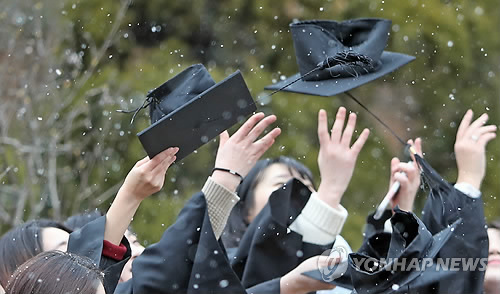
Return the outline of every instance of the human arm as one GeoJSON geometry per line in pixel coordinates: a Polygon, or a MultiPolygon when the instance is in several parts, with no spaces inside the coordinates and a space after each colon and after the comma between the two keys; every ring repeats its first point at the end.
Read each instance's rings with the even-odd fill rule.
{"type": "MultiPolygon", "coordinates": [[[[417,163],[412,154],[412,161],[406,163],[401,161],[396,157],[391,160],[391,174],[390,178],[389,189],[394,185],[396,181],[400,183],[400,187],[398,191],[390,201],[392,209],[398,205],[401,210],[412,212],[416,195],[420,186],[420,171],[417,163]]],[[[421,157],[423,156],[422,149],[422,140],[418,138],[414,141],[409,139],[408,144],[414,148],[421,157]]]]}
{"type": "MultiPolygon", "coordinates": [[[[266,128],[276,121],[276,116],[272,115],[265,117],[263,113],[257,113],[251,117],[230,137],[227,131],[220,134],[220,143],[215,162],[215,167],[233,171],[244,177],[261,157],[272,145],[277,137],[281,132],[280,128],[275,128],[260,139],[259,138],[266,128]]],[[[240,177],[225,171],[214,170],[213,174],[207,181],[202,190],[207,201],[208,212],[217,239],[220,237],[225,226],[230,213],[232,209],[239,199],[235,193],[236,189],[240,182],[240,177]]]]}
{"type": "Polygon", "coordinates": [[[328,131],[326,111],[320,110],[318,116],[318,136],[320,145],[320,149],[318,157],[318,164],[320,172],[321,180],[318,190],[318,197],[332,207],[335,208],[339,206],[342,197],[352,177],[357,158],[369,135],[369,129],[364,129],[357,140],[351,145],[352,138],[356,124],[356,114],[350,113],[347,124],[343,132],[343,130],[346,114],[346,108],[340,107],[337,113],[335,121],[330,135],[328,131]]]}
{"type": "Polygon", "coordinates": [[[458,171],[457,185],[469,184],[477,190],[480,190],[481,184],[484,178],[486,170],[486,145],[496,137],[497,126],[493,125],[485,125],[489,116],[485,113],[473,122],[473,114],[472,110],[468,110],[461,122],[457,131],[456,139],[454,147],[458,171]]]}
{"type": "Polygon", "coordinates": [[[327,115],[326,111],[320,110],[318,114],[318,136],[320,147],[318,158],[321,180],[318,192],[314,192],[302,212],[297,218],[295,222],[291,224],[290,229],[302,235],[305,242],[323,245],[333,242],[342,229],[348,215],[347,210],[339,203],[352,177],[357,158],[369,135],[369,130],[365,129],[356,141],[351,145],[352,138],[356,124],[356,117],[355,113],[350,113],[345,130],[344,126],[347,110],[340,106],[330,135],[328,130],[327,115]]]}
{"type": "Polygon", "coordinates": [[[166,172],[169,166],[175,161],[178,148],[169,148],[151,159],[147,157],[137,162],[127,176],[124,182],[107,213],[104,236],[105,240],[115,245],[119,245],[131,221],[141,202],[149,196],[161,190],[163,186],[166,172]]]}

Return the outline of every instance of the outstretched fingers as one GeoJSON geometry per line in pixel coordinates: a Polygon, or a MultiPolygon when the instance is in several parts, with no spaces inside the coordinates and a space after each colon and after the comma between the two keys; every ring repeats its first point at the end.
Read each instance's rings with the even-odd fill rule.
{"type": "Polygon", "coordinates": [[[492,132],[488,132],[490,133],[483,134],[477,142],[483,146],[485,146],[489,143],[488,142],[496,138],[496,133],[492,132]]]}
{"type": "Polygon", "coordinates": [[[471,123],[473,115],[473,111],[470,109],[469,109],[464,116],[461,122],[457,131],[457,139],[463,137],[466,131],[471,123]]]}
{"type": "Polygon", "coordinates": [[[344,125],[346,113],[346,108],[342,107],[340,107],[336,115],[336,119],[332,128],[331,139],[334,142],[340,142],[340,141],[342,134],[342,130],[344,125]]]}
{"type": "Polygon", "coordinates": [[[174,152],[176,153],[170,152],[168,156],[152,170],[153,174],[160,174],[164,175],[172,163],[175,162],[176,158],[175,154],[176,154],[177,151],[174,152]]]}
{"type": "Polygon", "coordinates": [[[271,115],[266,117],[259,121],[255,127],[253,127],[246,137],[246,140],[253,142],[261,135],[266,128],[277,120],[276,116],[275,115],[271,115]]]}
{"type": "Polygon", "coordinates": [[[323,145],[328,143],[330,139],[329,131],[328,130],[328,126],[327,113],[325,110],[321,109],[318,114],[318,137],[320,145],[323,145]]]}
{"type": "Polygon", "coordinates": [[[351,143],[353,133],[355,129],[356,123],[356,118],[357,118],[355,113],[351,113],[349,116],[348,120],[347,125],[342,135],[341,144],[346,146],[350,146],[350,141],[351,143]]]}
{"type": "Polygon", "coordinates": [[[470,136],[474,134],[477,130],[478,129],[484,125],[488,120],[488,114],[484,113],[482,115],[473,122],[470,125],[464,133],[465,136],[470,136]]]}
{"type": "Polygon", "coordinates": [[[354,154],[359,154],[359,153],[363,147],[367,140],[370,133],[369,129],[365,128],[362,132],[358,139],[355,141],[351,148],[352,151],[356,153],[354,154]]]}
{"type": "Polygon", "coordinates": [[[256,146],[256,153],[259,157],[263,154],[274,144],[275,140],[281,133],[281,129],[279,128],[274,128],[274,129],[253,144],[253,146],[256,146]]]}
{"type": "Polygon", "coordinates": [[[219,137],[219,149],[223,147],[225,143],[229,140],[230,137],[228,131],[226,130],[220,134],[219,137]]]}
{"type": "Polygon", "coordinates": [[[247,136],[257,123],[263,119],[265,115],[261,112],[260,112],[253,115],[234,133],[232,137],[237,140],[239,141],[243,140],[247,136]]]}
{"type": "Polygon", "coordinates": [[[174,155],[179,151],[179,147],[170,147],[160,153],[144,164],[142,165],[148,170],[152,170],[162,163],[165,159],[170,157],[174,155]]]}

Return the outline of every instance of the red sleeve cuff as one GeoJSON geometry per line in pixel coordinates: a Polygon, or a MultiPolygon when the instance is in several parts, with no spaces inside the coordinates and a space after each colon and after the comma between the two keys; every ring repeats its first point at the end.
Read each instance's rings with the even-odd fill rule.
{"type": "Polygon", "coordinates": [[[127,248],[122,242],[119,246],[115,245],[108,241],[104,240],[103,242],[103,246],[102,255],[109,258],[119,261],[123,260],[124,257],[127,251],[127,248]]]}

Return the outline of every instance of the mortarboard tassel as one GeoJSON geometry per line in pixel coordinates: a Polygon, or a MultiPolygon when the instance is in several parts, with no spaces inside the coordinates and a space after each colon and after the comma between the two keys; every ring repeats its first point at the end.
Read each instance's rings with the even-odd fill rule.
{"type": "MultiPolygon", "coordinates": [[[[420,169],[423,180],[430,189],[431,197],[439,197],[443,201],[443,195],[446,195],[453,187],[434,170],[426,160],[419,156],[414,147],[413,147],[408,144],[387,124],[367,107],[358,99],[349,92],[347,91],[344,93],[359,105],[373,117],[399,141],[405,148],[405,153],[409,153],[413,155],[420,169]]],[[[359,65],[372,66],[371,59],[367,56],[350,51],[347,51],[338,53],[333,57],[327,57],[324,61],[319,63],[317,67],[288,84],[273,92],[264,98],[267,98],[293,84],[316,71],[332,67],[337,65],[344,66],[350,66],[359,65]]],[[[358,75],[353,68],[354,73],[352,75],[356,77],[358,75]]]]}

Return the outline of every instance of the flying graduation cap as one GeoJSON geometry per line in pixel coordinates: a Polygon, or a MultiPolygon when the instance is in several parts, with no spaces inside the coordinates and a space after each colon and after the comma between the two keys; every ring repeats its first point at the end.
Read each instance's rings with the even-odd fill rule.
{"type": "Polygon", "coordinates": [[[267,90],[278,90],[327,97],[336,95],[345,92],[374,80],[385,75],[414,60],[415,57],[399,53],[385,51],[392,22],[386,19],[355,19],[341,22],[321,20],[313,20],[294,23],[290,25],[299,72],[287,79],[266,87],[267,90]]]}
{"type": "MultiPolygon", "coordinates": [[[[335,274],[340,277],[332,281],[328,279],[329,283],[351,289],[357,294],[380,293],[441,293],[437,291],[439,284],[446,280],[450,280],[456,278],[456,273],[442,268],[436,258],[440,256],[441,250],[445,247],[462,219],[458,219],[448,227],[433,235],[415,214],[396,209],[395,214],[391,217],[392,233],[377,233],[368,238],[357,252],[349,255],[347,271],[335,274]]],[[[303,274],[319,281],[326,281],[323,273],[319,270],[314,270],[303,274]]]]}
{"type": "Polygon", "coordinates": [[[148,94],[143,104],[136,110],[119,112],[134,112],[132,123],[140,110],[149,106],[152,125],[137,134],[141,143],[149,156],[151,158],[170,147],[180,147],[176,156],[179,161],[224,131],[237,123],[256,110],[256,105],[239,70],[235,72],[217,84],[202,64],[196,64],[189,67],[148,94]]]}
{"type": "Polygon", "coordinates": [[[392,72],[414,60],[414,56],[394,52],[384,51],[387,44],[392,22],[387,19],[363,18],[340,22],[324,20],[313,20],[298,22],[290,24],[299,72],[291,77],[282,81],[265,87],[266,90],[274,90],[269,96],[273,95],[280,91],[284,91],[311,95],[328,97],[344,93],[356,102],[396,137],[401,144],[408,146],[393,130],[354,96],[349,91],[392,72]]]}
{"type": "MultiPolygon", "coordinates": [[[[484,244],[488,242],[483,228],[484,218],[478,217],[478,221],[472,221],[475,225],[466,225],[474,214],[478,216],[483,215],[482,201],[474,200],[462,195],[447,182],[410,146],[402,139],[385,123],[348,91],[385,75],[414,60],[414,57],[398,53],[384,51],[392,21],[383,19],[356,19],[342,22],[328,21],[307,21],[290,24],[299,70],[299,74],[264,88],[273,91],[269,96],[281,91],[328,97],[344,93],[356,102],[380,123],[405,147],[405,151],[413,155],[431,192],[424,210],[423,222],[414,217],[419,228],[413,241],[401,239],[394,235],[395,242],[381,236],[370,238],[372,243],[385,244],[385,249],[373,253],[378,257],[382,254],[391,254],[390,248],[400,247],[402,257],[406,249],[411,249],[415,253],[416,248],[410,244],[415,241],[422,246],[432,246],[433,250],[422,256],[432,257],[439,252],[440,256],[455,257],[459,254],[463,257],[485,257],[484,244]],[[420,241],[429,234],[434,236],[426,245],[420,241]],[[478,244],[482,249],[474,250],[473,244],[478,244]]],[[[427,269],[423,272],[406,274],[400,272],[390,273],[384,272],[378,273],[368,272],[352,267],[352,262],[347,275],[336,280],[337,284],[346,287],[350,285],[339,283],[347,278],[355,285],[361,285],[356,290],[360,293],[380,293],[384,292],[405,293],[425,293],[421,289],[435,290],[432,285],[438,279],[441,290],[454,285],[454,289],[478,289],[482,273],[469,272],[453,273],[453,280],[476,281],[472,283],[458,283],[448,280],[450,273],[436,272],[434,268],[427,269]],[[389,280],[398,287],[385,288],[389,280]]],[[[319,271],[306,273],[308,276],[322,280],[319,271]]],[[[398,218],[409,218],[409,216],[398,216],[398,218]]]]}

